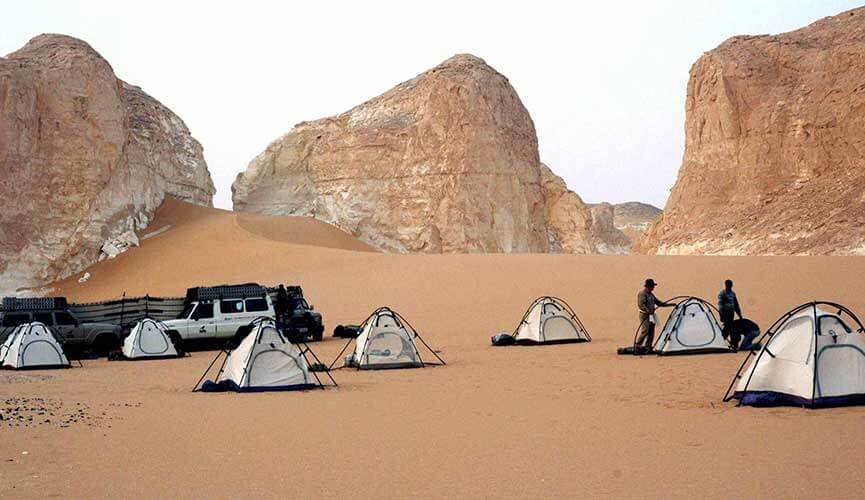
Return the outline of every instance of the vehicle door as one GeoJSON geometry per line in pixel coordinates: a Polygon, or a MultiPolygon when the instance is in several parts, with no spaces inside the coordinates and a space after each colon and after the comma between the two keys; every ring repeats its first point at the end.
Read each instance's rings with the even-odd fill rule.
{"type": "Polygon", "coordinates": [[[240,299],[222,299],[219,304],[219,320],[217,326],[217,332],[218,336],[227,338],[231,337],[236,333],[238,329],[250,322],[244,310],[244,301],[240,299]]]}
{"type": "Polygon", "coordinates": [[[72,343],[77,343],[85,341],[83,330],[74,316],[68,312],[62,311],[58,311],[54,313],[54,319],[55,329],[64,341],[72,343]]]}
{"type": "Polygon", "coordinates": [[[212,302],[208,303],[201,302],[196,307],[190,317],[188,336],[191,338],[211,338],[216,336],[217,332],[216,323],[214,315],[214,305],[212,302]]]}
{"type": "Polygon", "coordinates": [[[250,322],[260,317],[269,317],[274,318],[275,316],[271,307],[269,308],[267,300],[263,297],[259,298],[250,298],[245,300],[245,309],[247,313],[247,317],[250,322]]]}

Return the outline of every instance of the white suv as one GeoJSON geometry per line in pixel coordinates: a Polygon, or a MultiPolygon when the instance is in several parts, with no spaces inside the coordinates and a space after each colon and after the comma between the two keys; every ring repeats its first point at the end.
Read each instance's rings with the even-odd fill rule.
{"type": "Polygon", "coordinates": [[[177,332],[182,339],[198,339],[231,338],[254,320],[263,316],[275,318],[275,313],[272,301],[268,294],[249,298],[218,298],[211,300],[201,300],[189,301],[177,319],[164,321],[169,330],[177,332]]]}

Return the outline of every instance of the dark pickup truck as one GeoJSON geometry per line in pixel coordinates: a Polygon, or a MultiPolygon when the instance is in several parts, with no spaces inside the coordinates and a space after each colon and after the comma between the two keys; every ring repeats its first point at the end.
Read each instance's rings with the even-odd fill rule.
{"type": "Polygon", "coordinates": [[[272,294],[277,315],[277,321],[291,342],[321,341],[323,337],[324,326],[321,314],[315,311],[313,306],[309,305],[304,297],[301,286],[289,286],[269,289],[272,294]]]}
{"type": "Polygon", "coordinates": [[[121,332],[121,326],[104,323],[85,323],[80,321],[73,312],[66,307],[65,300],[42,300],[38,302],[15,299],[4,299],[3,308],[0,312],[0,342],[4,341],[9,334],[19,325],[31,322],[41,322],[53,330],[65,346],[71,348],[92,349],[101,354],[106,353],[120,346],[121,332]]]}

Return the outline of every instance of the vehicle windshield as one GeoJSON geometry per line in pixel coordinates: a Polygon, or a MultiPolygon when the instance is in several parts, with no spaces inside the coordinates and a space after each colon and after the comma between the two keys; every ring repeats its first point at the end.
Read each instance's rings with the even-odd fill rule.
{"type": "Polygon", "coordinates": [[[177,317],[177,319],[188,319],[190,315],[196,304],[194,303],[190,303],[186,305],[185,306],[183,310],[177,317]]]}

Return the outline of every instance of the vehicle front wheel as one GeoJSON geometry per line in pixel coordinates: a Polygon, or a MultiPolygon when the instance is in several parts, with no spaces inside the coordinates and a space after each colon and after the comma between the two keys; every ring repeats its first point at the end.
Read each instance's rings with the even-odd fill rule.
{"type": "Polygon", "coordinates": [[[94,352],[100,356],[106,355],[110,352],[116,350],[120,347],[120,343],[118,339],[114,334],[108,333],[101,333],[95,339],[93,345],[94,352]]]}

